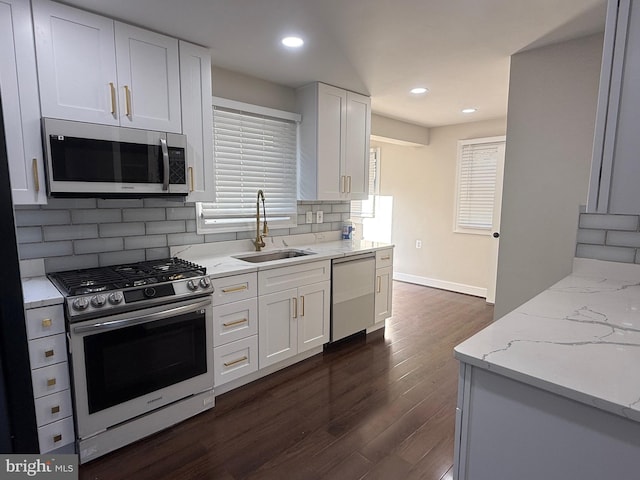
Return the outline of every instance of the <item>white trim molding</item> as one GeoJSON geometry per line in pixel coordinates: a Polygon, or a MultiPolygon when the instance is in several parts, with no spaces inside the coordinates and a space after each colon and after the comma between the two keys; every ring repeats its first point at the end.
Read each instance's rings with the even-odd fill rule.
{"type": "Polygon", "coordinates": [[[479,297],[486,298],[487,294],[487,289],[485,288],[430,278],[396,272],[394,272],[393,279],[395,280],[431,287],[479,297]]]}

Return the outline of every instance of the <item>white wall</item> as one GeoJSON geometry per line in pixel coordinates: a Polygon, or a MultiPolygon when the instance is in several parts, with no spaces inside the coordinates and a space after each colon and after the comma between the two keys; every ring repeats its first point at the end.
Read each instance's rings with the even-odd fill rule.
{"type": "Polygon", "coordinates": [[[457,140],[501,135],[505,134],[505,119],[434,128],[430,129],[430,145],[421,147],[412,147],[372,141],[372,146],[379,146],[381,150],[380,194],[393,196],[392,242],[397,246],[394,255],[394,273],[397,278],[432,286],[481,295],[486,290],[488,277],[488,257],[491,239],[487,236],[453,233],[457,148],[457,140]],[[416,239],[422,240],[422,249],[415,249],[416,239]]]}
{"type": "Polygon", "coordinates": [[[602,35],[597,35],[512,55],[507,123],[507,134],[501,230],[495,310],[494,318],[499,318],[534,296],[571,272],[576,240],[579,206],[586,203],[596,107],[602,47],[602,35]]]}
{"type": "Polygon", "coordinates": [[[286,111],[295,112],[296,108],[295,89],[261,79],[214,66],[212,68],[212,91],[215,96],[286,111]]]}

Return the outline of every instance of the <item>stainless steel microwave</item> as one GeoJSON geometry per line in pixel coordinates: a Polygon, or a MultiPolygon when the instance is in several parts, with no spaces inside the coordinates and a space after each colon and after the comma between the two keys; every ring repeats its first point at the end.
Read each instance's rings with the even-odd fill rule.
{"type": "Polygon", "coordinates": [[[151,131],[46,118],[43,118],[43,140],[45,152],[48,193],[54,197],[121,197],[136,198],[152,196],[186,196],[188,192],[187,177],[186,136],[172,133],[151,131]]]}

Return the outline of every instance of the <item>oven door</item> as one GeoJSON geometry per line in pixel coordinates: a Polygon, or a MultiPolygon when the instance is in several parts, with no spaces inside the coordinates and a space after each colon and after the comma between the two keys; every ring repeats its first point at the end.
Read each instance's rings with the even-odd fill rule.
{"type": "Polygon", "coordinates": [[[87,438],[106,429],[187,397],[213,388],[213,326],[211,298],[207,297],[76,323],[69,325],[78,434],[79,439],[87,438]]]}

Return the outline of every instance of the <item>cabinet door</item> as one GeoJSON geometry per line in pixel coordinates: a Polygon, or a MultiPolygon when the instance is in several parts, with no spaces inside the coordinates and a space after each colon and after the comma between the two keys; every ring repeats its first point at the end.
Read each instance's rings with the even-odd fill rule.
{"type": "Polygon", "coordinates": [[[346,178],[346,195],[353,200],[363,200],[368,198],[369,186],[369,168],[370,120],[371,116],[370,107],[370,98],[351,92],[347,92],[346,105],[346,131],[344,165],[344,174],[346,178]]]}
{"type": "Polygon", "coordinates": [[[331,285],[329,281],[319,283],[305,286],[298,289],[298,313],[297,317],[298,335],[298,353],[320,346],[328,342],[330,338],[330,293],[331,285]]]}
{"type": "Polygon", "coordinates": [[[346,126],[345,122],[346,116],[346,91],[326,85],[318,84],[317,160],[317,200],[334,200],[345,199],[346,183],[346,176],[342,169],[342,161],[345,150],[346,126]]]}
{"type": "Polygon", "coordinates": [[[376,280],[375,303],[375,323],[383,322],[392,315],[392,266],[376,269],[376,280]]]}
{"type": "Polygon", "coordinates": [[[187,138],[187,159],[189,167],[189,174],[188,181],[191,189],[186,201],[213,201],[213,147],[211,91],[211,57],[208,49],[180,41],[180,82],[183,132],[187,138]]]}
{"type": "Polygon", "coordinates": [[[29,0],[0,0],[0,91],[2,95],[2,102],[7,151],[13,200],[14,204],[46,204],[42,147],[40,135],[40,109],[38,101],[38,91],[35,54],[29,0]]]}
{"type": "Polygon", "coordinates": [[[263,368],[293,356],[297,353],[297,321],[295,317],[297,306],[297,289],[291,289],[259,297],[259,368],[263,368]]]}
{"type": "Polygon", "coordinates": [[[120,97],[120,126],[178,133],[182,132],[180,104],[180,87],[178,53],[178,40],[139,28],[117,22],[115,22],[115,35],[119,93],[120,97]]]}
{"type": "Polygon", "coordinates": [[[113,20],[47,0],[33,0],[33,7],[38,73],[42,116],[47,117],[114,125],[119,123],[117,115],[116,66],[113,20]]]}

